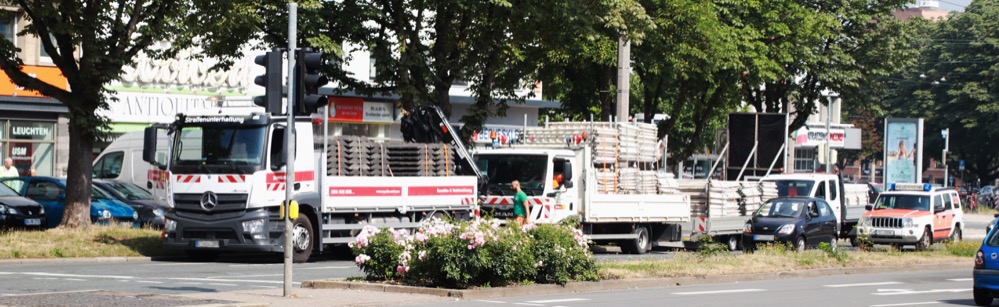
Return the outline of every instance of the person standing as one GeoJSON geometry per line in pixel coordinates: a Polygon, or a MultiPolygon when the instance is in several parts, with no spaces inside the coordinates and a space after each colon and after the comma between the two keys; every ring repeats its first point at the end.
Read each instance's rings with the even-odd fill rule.
{"type": "Polygon", "coordinates": [[[530,215],[530,208],[526,205],[527,199],[527,195],[521,188],[519,180],[514,180],[511,184],[515,192],[516,192],[513,200],[514,208],[515,221],[521,226],[525,225],[530,215]]]}
{"type": "Polygon", "coordinates": [[[9,177],[16,177],[20,176],[20,175],[16,167],[13,166],[13,162],[12,158],[8,157],[4,159],[4,163],[3,167],[0,167],[0,178],[9,177]]]}

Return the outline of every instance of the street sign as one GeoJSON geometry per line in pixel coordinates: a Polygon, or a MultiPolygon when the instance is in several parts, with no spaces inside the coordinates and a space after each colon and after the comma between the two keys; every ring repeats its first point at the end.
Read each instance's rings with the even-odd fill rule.
{"type": "Polygon", "coordinates": [[[962,160],[959,160],[959,170],[963,171],[965,168],[965,162],[962,158],[962,160]]]}

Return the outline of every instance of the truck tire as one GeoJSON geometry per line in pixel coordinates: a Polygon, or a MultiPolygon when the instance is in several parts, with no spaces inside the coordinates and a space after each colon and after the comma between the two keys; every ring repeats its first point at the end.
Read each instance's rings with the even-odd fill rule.
{"type": "Polygon", "coordinates": [[[929,227],[926,227],[923,234],[915,245],[916,251],[927,251],[932,243],[932,233],[929,227]]]}
{"type": "Polygon", "coordinates": [[[992,304],[993,298],[988,290],[980,288],[973,288],[973,295],[975,304],[979,306],[988,306],[992,304]]]}
{"type": "Polygon", "coordinates": [[[293,222],[292,235],[293,262],[298,263],[303,263],[308,261],[313,250],[313,243],[315,238],[313,226],[307,215],[302,214],[293,222]]]}
{"type": "Polygon", "coordinates": [[[648,229],[644,227],[638,227],[632,232],[638,235],[638,238],[631,240],[627,240],[622,247],[626,253],[637,254],[644,254],[651,249],[651,242],[649,234],[648,229]]]}
{"type": "Polygon", "coordinates": [[[727,245],[729,251],[734,251],[738,250],[740,246],[739,242],[740,236],[734,235],[730,236],[728,236],[727,245]]]}
{"type": "Polygon", "coordinates": [[[213,261],[217,258],[219,254],[217,251],[203,250],[186,250],[185,253],[188,259],[195,262],[209,262],[213,261]]]}

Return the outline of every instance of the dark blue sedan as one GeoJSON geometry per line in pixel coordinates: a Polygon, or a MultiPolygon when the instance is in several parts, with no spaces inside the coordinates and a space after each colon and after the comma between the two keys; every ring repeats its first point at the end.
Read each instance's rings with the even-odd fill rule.
{"type": "MultiPolygon", "coordinates": [[[[15,190],[20,195],[36,201],[44,207],[47,219],[47,228],[57,227],[62,221],[65,206],[66,182],[64,178],[41,177],[12,177],[0,179],[0,183],[15,190]]],[[[98,189],[92,189],[90,214],[92,223],[101,224],[120,223],[138,226],[138,216],[133,208],[115,199],[98,189]]]]}
{"type": "Polygon", "coordinates": [[[780,197],[769,200],[759,208],[745,226],[743,236],[744,250],[752,252],[758,244],[777,243],[790,244],[796,251],[802,251],[807,247],[816,246],[823,242],[829,243],[832,248],[836,247],[839,230],[836,218],[832,209],[823,199],[803,197],[780,197]]]}
{"type": "Polygon", "coordinates": [[[130,183],[112,180],[103,180],[95,179],[93,181],[95,188],[99,188],[116,199],[132,207],[138,214],[141,225],[159,229],[163,228],[164,222],[164,214],[168,209],[167,205],[155,199],[154,196],[140,186],[130,183]]]}

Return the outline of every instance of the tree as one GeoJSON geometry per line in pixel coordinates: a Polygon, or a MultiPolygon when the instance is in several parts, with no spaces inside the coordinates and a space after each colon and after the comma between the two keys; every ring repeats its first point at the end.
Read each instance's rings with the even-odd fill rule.
{"type": "Polygon", "coordinates": [[[32,23],[17,34],[40,37],[42,47],[69,83],[69,89],[65,90],[32,77],[20,70],[23,63],[13,42],[0,39],[0,68],[18,85],[54,98],[69,108],[69,157],[65,214],[61,225],[70,228],[84,227],[90,224],[91,174],[94,142],[107,128],[106,120],[94,114],[96,110],[106,106],[108,98],[113,92],[104,88],[108,83],[119,78],[123,65],[128,65],[139,52],[146,52],[155,56],[159,52],[150,48],[152,44],[169,38],[180,31],[177,21],[190,11],[185,1],[154,1],[132,0],[110,1],[37,1],[15,0],[16,11],[3,11],[1,13],[25,18],[32,23]]]}

